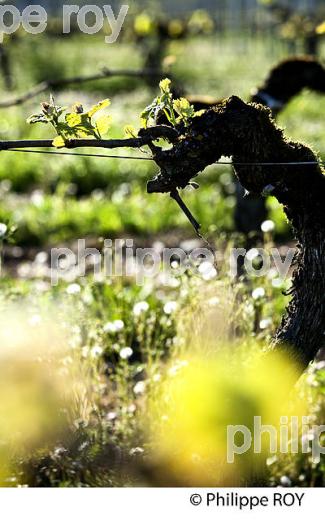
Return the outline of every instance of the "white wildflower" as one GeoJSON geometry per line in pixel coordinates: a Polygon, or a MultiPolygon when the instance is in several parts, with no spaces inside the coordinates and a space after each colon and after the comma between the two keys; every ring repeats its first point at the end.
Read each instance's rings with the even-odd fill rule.
{"type": "Polygon", "coordinates": [[[279,278],[274,278],[272,281],[272,286],[275,288],[281,288],[283,285],[283,279],[279,278]]]}
{"type": "Polygon", "coordinates": [[[40,207],[43,204],[44,200],[44,194],[42,190],[35,190],[31,195],[30,199],[31,199],[32,204],[36,206],[36,207],[40,207]]]}
{"type": "Polygon", "coordinates": [[[146,383],[144,381],[140,381],[134,386],[133,390],[136,395],[140,395],[144,393],[146,388],[146,383]]]}
{"type": "Polygon", "coordinates": [[[66,289],[66,292],[70,295],[75,295],[80,293],[81,292],[81,288],[79,284],[75,283],[72,283],[74,284],[70,284],[66,289]]]}
{"type": "Polygon", "coordinates": [[[164,310],[165,314],[169,315],[173,314],[176,310],[178,305],[177,306],[177,302],[173,301],[169,301],[171,302],[167,302],[164,306],[164,310]]]}
{"type": "Polygon", "coordinates": [[[129,453],[132,456],[140,455],[144,453],[144,452],[143,448],[137,447],[136,448],[132,448],[129,453]]]}
{"type": "Polygon", "coordinates": [[[281,486],[285,487],[289,487],[293,484],[292,483],[289,477],[285,476],[282,476],[280,480],[280,482],[281,486]]]}
{"type": "Polygon", "coordinates": [[[119,354],[121,358],[122,359],[126,360],[130,358],[133,354],[133,350],[129,347],[126,347],[121,349],[119,354]]]}
{"type": "Polygon", "coordinates": [[[217,277],[217,271],[211,262],[207,261],[201,263],[198,269],[199,272],[204,280],[207,281],[211,280],[217,277]]]}
{"type": "Polygon", "coordinates": [[[254,248],[253,248],[249,250],[246,255],[247,260],[251,262],[256,259],[259,255],[259,253],[258,249],[254,248]]]}
{"type": "Polygon", "coordinates": [[[135,304],[133,308],[133,313],[135,316],[139,316],[143,313],[148,311],[149,307],[149,305],[146,301],[142,301],[135,304]]]}
{"type": "Polygon", "coordinates": [[[264,297],[265,295],[265,289],[261,287],[260,287],[253,290],[252,295],[253,299],[257,300],[264,297]]]}
{"type": "Polygon", "coordinates": [[[124,326],[124,322],[121,320],[114,320],[116,321],[106,323],[103,328],[104,332],[109,333],[115,333],[120,331],[123,330],[124,326]]]}
{"type": "Polygon", "coordinates": [[[94,345],[96,346],[92,347],[90,353],[92,358],[96,358],[101,356],[103,352],[103,348],[98,345],[94,345]]]}
{"type": "Polygon", "coordinates": [[[116,320],[114,321],[115,329],[118,331],[120,331],[124,329],[124,322],[121,320],[116,320]]]}
{"type": "Polygon", "coordinates": [[[6,234],[8,229],[6,224],[2,223],[0,223],[0,239],[4,237],[6,234]]]}
{"type": "Polygon", "coordinates": [[[48,260],[48,253],[44,251],[42,251],[37,254],[35,258],[35,263],[40,264],[46,264],[46,263],[48,260]]]}
{"type": "Polygon", "coordinates": [[[264,330],[271,326],[272,324],[272,319],[270,318],[266,318],[261,320],[259,325],[260,327],[260,329],[264,330]]]}
{"type": "Polygon", "coordinates": [[[263,222],[261,226],[261,231],[262,229],[263,233],[269,233],[273,231],[274,231],[275,227],[275,223],[271,220],[267,220],[263,222]]]}

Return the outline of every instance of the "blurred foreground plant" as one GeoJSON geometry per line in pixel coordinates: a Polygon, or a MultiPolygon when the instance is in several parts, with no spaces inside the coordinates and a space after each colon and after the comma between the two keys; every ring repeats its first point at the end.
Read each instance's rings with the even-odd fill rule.
{"type": "Polygon", "coordinates": [[[149,442],[152,454],[150,463],[154,476],[154,482],[165,485],[206,486],[232,486],[255,482],[263,477],[270,444],[269,434],[261,435],[261,449],[259,453],[254,452],[254,423],[254,418],[258,418],[262,425],[271,425],[276,429],[278,440],[280,429],[280,417],[289,417],[297,417],[300,425],[306,413],[306,406],[295,394],[294,386],[299,373],[283,355],[276,353],[246,352],[245,356],[228,345],[217,354],[203,355],[191,355],[181,358],[168,368],[160,388],[155,391],[149,410],[148,418],[150,433],[149,442]],[[229,442],[233,441],[237,447],[243,444],[243,432],[237,432],[233,439],[229,437],[228,427],[238,425],[248,429],[252,436],[252,443],[245,453],[236,456],[233,463],[227,462],[230,447],[229,442]]]}
{"type": "Polygon", "coordinates": [[[73,366],[72,357],[68,367],[65,361],[67,356],[66,341],[62,330],[50,316],[30,315],[27,309],[15,309],[15,311],[3,312],[0,323],[0,393],[1,397],[0,408],[0,486],[5,484],[13,460],[23,456],[31,456],[38,450],[47,450],[52,448],[64,438],[72,424],[72,420],[77,418],[76,404],[83,395],[86,387],[86,381],[80,381],[80,371],[73,366]]]}

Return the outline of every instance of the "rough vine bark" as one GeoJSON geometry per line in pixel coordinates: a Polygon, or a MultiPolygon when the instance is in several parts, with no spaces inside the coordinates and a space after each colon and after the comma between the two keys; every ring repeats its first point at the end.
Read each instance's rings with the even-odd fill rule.
{"type": "MultiPolygon", "coordinates": [[[[325,93],[325,68],[320,62],[313,58],[306,56],[295,56],[282,61],[272,68],[264,82],[256,89],[252,93],[251,101],[266,106],[271,109],[274,118],[282,111],[293,98],[306,88],[319,93],[325,93]]],[[[265,200],[258,195],[252,194],[245,197],[245,191],[240,183],[236,180],[236,202],[234,220],[237,231],[247,236],[246,244],[248,249],[256,244],[256,236],[261,235],[261,225],[267,218],[268,213],[265,200]]],[[[185,96],[197,111],[209,109],[218,104],[220,100],[202,96],[185,96]]],[[[168,124],[166,117],[160,115],[159,122],[168,124]]],[[[177,89],[177,95],[180,95],[177,89]]]]}
{"type": "MultiPolygon", "coordinates": [[[[273,348],[286,348],[301,365],[303,370],[314,359],[318,351],[324,344],[325,320],[325,214],[324,210],[325,190],[325,177],[320,165],[274,166],[237,166],[234,170],[242,185],[251,193],[262,194],[266,187],[281,203],[294,230],[298,243],[296,262],[291,291],[292,297],[285,316],[274,338],[273,348]]],[[[221,156],[232,157],[234,163],[277,162],[310,162],[317,161],[317,156],[307,147],[302,144],[287,140],[280,129],[271,120],[270,111],[258,105],[245,103],[237,97],[231,97],[205,113],[200,117],[195,118],[189,128],[179,128],[180,135],[169,150],[154,149],[154,157],[161,170],[158,176],[148,183],[148,192],[171,192],[178,188],[183,188],[207,166],[219,160],[221,156]]]]}

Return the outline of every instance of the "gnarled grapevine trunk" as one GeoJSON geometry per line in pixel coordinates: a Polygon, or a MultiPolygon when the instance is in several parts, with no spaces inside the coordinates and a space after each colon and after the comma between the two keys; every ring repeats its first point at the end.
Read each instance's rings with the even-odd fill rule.
{"type": "MultiPolygon", "coordinates": [[[[270,108],[274,118],[278,115],[294,97],[301,93],[303,89],[307,88],[319,93],[325,93],[325,68],[319,61],[309,56],[303,57],[292,57],[278,63],[270,72],[265,80],[252,94],[251,101],[270,108]]],[[[265,200],[257,194],[252,193],[245,197],[245,188],[236,180],[236,204],[234,217],[236,230],[248,236],[251,233],[261,233],[261,225],[268,216],[265,200]]],[[[202,96],[187,96],[187,98],[197,111],[210,109],[221,102],[216,99],[202,96]]],[[[159,124],[169,124],[166,117],[163,113],[158,120],[159,124]]],[[[248,248],[256,243],[256,237],[252,236],[252,239],[248,238],[247,243],[248,248]]]]}
{"type": "Polygon", "coordinates": [[[319,164],[312,164],[253,166],[240,165],[240,163],[310,163],[318,160],[314,153],[304,145],[286,140],[281,130],[271,121],[269,110],[254,104],[247,104],[236,97],[231,97],[199,117],[195,117],[189,128],[179,128],[180,135],[169,151],[155,150],[155,159],[161,170],[160,174],[148,184],[148,192],[169,192],[186,186],[190,180],[207,166],[219,160],[221,156],[228,156],[233,158],[236,173],[242,185],[251,193],[262,194],[266,187],[283,204],[286,215],[291,223],[298,241],[298,251],[296,259],[296,267],[293,275],[292,298],[281,324],[274,338],[273,347],[287,349],[300,363],[303,369],[314,359],[318,351],[324,344],[325,318],[325,216],[324,208],[325,192],[325,175],[319,164]]]}
{"type": "MultiPolygon", "coordinates": [[[[274,117],[278,116],[281,111],[287,106],[289,102],[305,88],[324,94],[325,92],[325,69],[320,62],[309,56],[304,57],[293,57],[282,61],[273,68],[264,82],[252,95],[251,101],[261,104],[270,108],[274,117]]],[[[252,231],[261,232],[261,225],[267,217],[267,211],[265,199],[255,195],[244,197],[244,190],[238,182],[236,188],[236,200],[235,223],[237,231],[248,234],[252,231]]]]}

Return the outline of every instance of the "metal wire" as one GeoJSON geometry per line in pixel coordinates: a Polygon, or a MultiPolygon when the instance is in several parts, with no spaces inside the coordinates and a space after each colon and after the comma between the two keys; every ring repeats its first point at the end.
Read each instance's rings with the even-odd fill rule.
{"type": "Polygon", "coordinates": [[[325,166],[325,162],[321,161],[298,162],[229,162],[223,161],[225,162],[218,162],[214,164],[219,165],[241,166],[297,166],[320,165],[325,166]]]}
{"type": "Polygon", "coordinates": [[[8,151],[24,153],[45,154],[51,155],[51,154],[55,155],[78,156],[83,157],[104,158],[108,158],[125,159],[153,161],[153,159],[149,157],[131,156],[108,155],[102,154],[89,154],[85,153],[67,152],[47,151],[23,149],[10,149],[3,151],[8,151]]]}
{"type": "MultiPolygon", "coordinates": [[[[109,158],[131,160],[135,160],[154,161],[153,157],[127,156],[114,155],[100,154],[92,154],[73,152],[67,152],[49,151],[41,150],[19,149],[10,149],[2,151],[9,151],[23,153],[27,153],[55,155],[78,156],[82,157],[103,158],[109,158]]],[[[316,165],[325,166],[325,161],[294,162],[239,162],[219,161],[214,164],[217,166],[227,165],[228,166],[314,166],[316,165]]]]}

